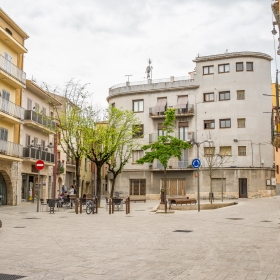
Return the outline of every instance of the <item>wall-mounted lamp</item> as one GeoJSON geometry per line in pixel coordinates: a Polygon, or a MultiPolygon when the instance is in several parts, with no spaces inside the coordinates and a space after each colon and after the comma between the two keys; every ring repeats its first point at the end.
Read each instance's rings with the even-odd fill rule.
{"type": "Polygon", "coordinates": [[[275,28],[275,25],[277,25],[277,22],[273,22],[273,30],[271,31],[274,36],[275,34],[276,36],[277,32],[275,28]]]}
{"type": "Polygon", "coordinates": [[[238,142],[238,139],[233,139],[234,142],[238,142]]]}

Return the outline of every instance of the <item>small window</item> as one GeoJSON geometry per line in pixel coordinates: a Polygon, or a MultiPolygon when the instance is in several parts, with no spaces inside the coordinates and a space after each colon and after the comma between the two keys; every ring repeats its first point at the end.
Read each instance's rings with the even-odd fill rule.
{"type": "Polygon", "coordinates": [[[214,93],[204,93],[204,102],[213,102],[214,100],[214,93]]]}
{"type": "Polygon", "coordinates": [[[4,141],[8,141],[8,129],[0,127],[0,140],[4,141]]]}
{"type": "Polygon", "coordinates": [[[276,147],[276,152],[278,152],[278,147],[276,147]]]}
{"type": "Polygon", "coordinates": [[[114,107],[115,107],[115,103],[112,103],[111,106],[114,107]]]}
{"type": "Polygon", "coordinates": [[[10,29],[6,28],[5,27],[6,32],[12,36],[12,33],[10,29]]]}
{"type": "Polygon", "coordinates": [[[220,149],[219,155],[224,156],[231,156],[232,152],[231,146],[221,146],[220,149]]]}
{"type": "Polygon", "coordinates": [[[205,120],[204,123],[204,129],[214,129],[215,127],[215,120],[205,120]]]}
{"type": "Polygon", "coordinates": [[[246,62],[246,71],[253,71],[253,62],[246,62]]]}
{"type": "Polygon", "coordinates": [[[220,120],[220,128],[230,128],[231,126],[231,119],[224,119],[220,120]]]}
{"type": "Polygon", "coordinates": [[[228,64],[220,64],[222,65],[218,65],[218,72],[221,73],[226,73],[230,72],[230,65],[228,64]]]}
{"type": "Polygon", "coordinates": [[[244,100],[245,98],[245,90],[237,90],[237,100],[244,100]]]}
{"type": "Polygon", "coordinates": [[[142,150],[134,150],[132,153],[132,162],[135,163],[136,163],[136,161],[143,157],[144,153],[144,151],[142,150]]]}
{"type": "Polygon", "coordinates": [[[214,73],[214,66],[212,65],[210,66],[204,66],[203,69],[203,75],[215,74],[214,73]]]}
{"type": "Polygon", "coordinates": [[[144,101],[142,100],[134,100],[133,103],[133,111],[136,112],[143,112],[144,108],[144,101]]]}
{"type": "Polygon", "coordinates": [[[276,173],[279,174],[279,165],[276,165],[276,173]]]}
{"type": "Polygon", "coordinates": [[[204,155],[205,157],[214,156],[215,152],[215,147],[204,147],[204,155]]]}
{"type": "Polygon", "coordinates": [[[224,91],[226,92],[219,92],[219,100],[222,101],[226,100],[230,100],[230,92],[228,91],[224,91]]]}
{"type": "Polygon", "coordinates": [[[132,195],[146,195],[146,179],[130,179],[130,190],[129,194],[132,195]]]}
{"type": "Polygon", "coordinates": [[[246,146],[238,146],[238,156],[246,156],[246,146]]]}
{"type": "Polygon", "coordinates": [[[243,62],[237,62],[236,65],[236,71],[238,72],[239,71],[243,71],[243,62]]]}
{"type": "Polygon", "coordinates": [[[241,118],[237,119],[237,122],[238,128],[245,128],[245,118],[241,118]]]}
{"type": "Polygon", "coordinates": [[[144,131],[144,125],[142,124],[138,125],[134,125],[133,130],[134,130],[133,134],[133,138],[139,138],[143,137],[144,131]]]}

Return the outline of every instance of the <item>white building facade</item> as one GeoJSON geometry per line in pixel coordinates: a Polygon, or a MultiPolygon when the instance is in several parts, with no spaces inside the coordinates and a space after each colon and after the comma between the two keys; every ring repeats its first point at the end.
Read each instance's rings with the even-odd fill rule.
{"type": "MultiPolygon", "coordinates": [[[[197,172],[191,166],[192,160],[198,156],[202,163],[200,174],[201,198],[208,198],[210,190],[210,180],[212,181],[212,190],[215,198],[242,198],[259,197],[275,195],[274,176],[273,148],[271,144],[271,114],[267,113],[271,111],[271,99],[263,94],[270,94],[271,88],[270,62],[272,58],[266,54],[253,52],[240,52],[200,57],[195,58],[196,67],[194,72],[190,72],[190,77],[184,77],[159,80],[149,80],[145,82],[120,84],[109,88],[108,103],[118,108],[133,110],[141,121],[144,136],[142,140],[142,144],[153,143],[162,132],[162,125],[164,118],[164,111],[169,107],[176,108],[176,128],[173,135],[185,141],[201,143],[183,151],[181,160],[174,158],[170,159],[168,171],[167,195],[197,197],[197,172]],[[210,179],[208,166],[209,157],[217,157],[217,164],[213,166],[214,172],[210,179]]],[[[163,167],[158,163],[139,165],[134,162],[144,154],[140,147],[133,155],[130,163],[126,165],[124,172],[117,179],[116,190],[131,195],[145,195],[147,199],[158,199],[163,182],[163,167]]]]}

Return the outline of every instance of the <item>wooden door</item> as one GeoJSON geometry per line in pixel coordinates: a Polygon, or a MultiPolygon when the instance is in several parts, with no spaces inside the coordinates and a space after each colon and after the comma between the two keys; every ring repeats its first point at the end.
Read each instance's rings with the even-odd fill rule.
{"type": "Polygon", "coordinates": [[[246,198],[248,197],[247,192],[247,178],[239,178],[239,198],[246,198]]]}

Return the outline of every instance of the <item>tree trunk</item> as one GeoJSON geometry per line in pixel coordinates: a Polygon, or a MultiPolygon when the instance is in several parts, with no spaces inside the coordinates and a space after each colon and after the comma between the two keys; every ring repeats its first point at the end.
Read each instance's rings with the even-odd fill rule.
{"type": "Polygon", "coordinates": [[[102,166],[96,165],[97,174],[95,175],[97,176],[96,179],[96,192],[98,204],[98,207],[100,207],[101,193],[101,170],[102,166]]]}
{"type": "Polygon", "coordinates": [[[162,192],[163,190],[163,195],[161,197],[161,202],[159,203],[164,204],[165,204],[166,198],[166,187],[167,183],[166,172],[166,167],[164,167],[164,184],[163,188],[162,192]]]}
{"type": "Polygon", "coordinates": [[[110,198],[112,198],[113,197],[115,184],[116,179],[115,174],[113,174],[112,185],[110,193],[110,198]]]}
{"type": "Polygon", "coordinates": [[[212,176],[210,176],[210,202],[212,205],[212,176]]]}
{"type": "Polygon", "coordinates": [[[78,158],[74,159],[76,160],[76,166],[75,164],[76,172],[76,197],[79,198],[80,182],[80,159],[76,159],[78,158]]]}

